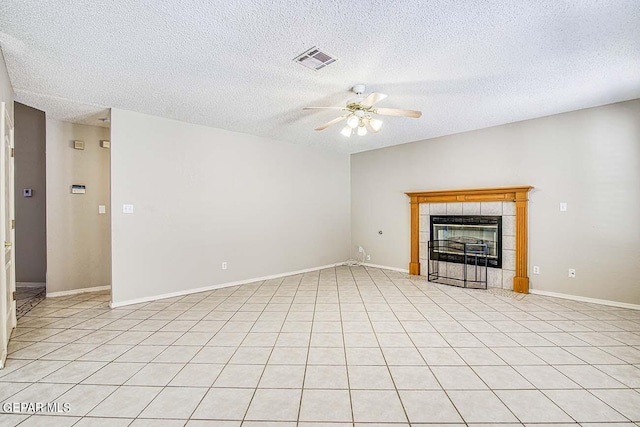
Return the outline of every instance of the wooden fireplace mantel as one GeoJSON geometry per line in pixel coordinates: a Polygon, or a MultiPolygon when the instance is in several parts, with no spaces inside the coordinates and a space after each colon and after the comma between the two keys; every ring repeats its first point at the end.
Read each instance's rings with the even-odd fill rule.
{"type": "Polygon", "coordinates": [[[528,293],[529,287],[529,282],[527,264],[527,228],[528,220],[527,216],[528,198],[528,192],[534,187],[528,186],[520,186],[516,187],[489,188],[473,189],[444,190],[404,193],[410,197],[411,209],[411,261],[409,267],[410,275],[420,275],[419,248],[419,224],[420,218],[419,203],[488,202],[500,201],[504,202],[508,201],[515,202],[516,208],[516,261],[513,288],[514,292],[528,293]]]}

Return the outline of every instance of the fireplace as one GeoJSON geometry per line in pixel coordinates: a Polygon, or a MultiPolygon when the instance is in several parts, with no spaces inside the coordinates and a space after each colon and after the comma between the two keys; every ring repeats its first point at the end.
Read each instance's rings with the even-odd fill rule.
{"type": "Polygon", "coordinates": [[[429,256],[431,260],[465,264],[465,258],[467,264],[485,265],[494,268],[502,268],[502,216],[484,216],[432,215],[430,219],[430,237],[431,243],[429,256]],[[486,255],[465,254],[464,248],[483,248],[486,244],[486,255]]]}
{"type": "MultiPolygon", "coordinates": [[[[430,240],[430,216],[457,215],[502,215],[504,228],[497,238],[503,237],[502,250],[498,247],[495,254],[501,256],[502,268],[489,268],[489,281],[498,287],[500,282],[504,288],[527,294],[529,290],[527,259],[528,192],[534,187],[528,186],[511,187],[444,190],[409,192],[405,193],[410,199],[410,224],[411,242],[409,273],[415,275],[421,275],[421,264],[432,264],[427,260],[430,254],[427,245],[430,240]],[[501,207],[494,206],[498,201],[501,207]]],[[[452,271],[459,269],[464,265],[444,262],[452,271]]]]}

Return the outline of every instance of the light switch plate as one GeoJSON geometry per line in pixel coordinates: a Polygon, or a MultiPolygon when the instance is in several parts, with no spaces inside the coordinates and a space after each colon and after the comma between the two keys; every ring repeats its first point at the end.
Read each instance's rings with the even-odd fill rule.
{"type": "Polygon", "coordinates": [[[130,214],[134,212],[134,205],[132,204],[123,204],[123,213],[128,214],[130,214]]]}
{"type": "Polygon", "coordinates": [[[106,214],[106,206],[104,205],[99,205],[98,213],[101,214],[106,214]]]}
{"type": "Polygon", "coordinates": [[[566,202],[561,202],[560,205],[560,211],[562,212],[566,212],[568,210],[568,206],[566,202]]]}

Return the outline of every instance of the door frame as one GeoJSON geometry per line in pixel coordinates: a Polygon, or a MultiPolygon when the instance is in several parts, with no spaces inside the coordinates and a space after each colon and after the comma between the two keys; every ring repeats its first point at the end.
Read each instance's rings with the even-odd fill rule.
{"type": "Polygon", "coordinates": [[[0,264],[5,269],[5,273],[0,273],[0,308],[2,312],[0,316],[0,369],[4,367],[8,353],[8,344],[11,334],[17,323],[15,293],[16,288],[15,267],[15,237],[14,168],[14,124],[4,101],[0,106],[0,140],[2,144],[0,148],[0,242],[4,242],[4,246],[0,248],[0,264]],[[10,270],[8,276],[6,272],[7,264],[10,270]],[[5,144],[5,138],[8,138],[8,148],[5,144]],[[8,164],[9,171],[5,171],[8,164]],[[9,207],[5,206],[8,201],[9,207]],[[8,135],[5,134],[8,129],[8,135]]]}

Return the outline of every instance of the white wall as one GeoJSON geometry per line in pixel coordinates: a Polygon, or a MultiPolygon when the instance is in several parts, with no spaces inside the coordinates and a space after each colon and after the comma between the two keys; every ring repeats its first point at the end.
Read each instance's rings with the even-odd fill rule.
{"type": "Polygon", "coordinates": [[[347,155],[315,150],[253,136],[114,109],[111,118],[111,198],[114,208],[112,220],[113,265],[112,270],[112,302],[118,303],[341,262],[348,258],[350,235],[349,159],[347,155]],[[134,214],[122,214],[122,204],[134,204],[134,214]],[[222,261],[228,262],[228,270],[221,271],[222,261]]]}
{"type": "MultiPolygon", "coordinates": [[[[527,185],[536,187],[530,194],[529,244],[530,248],[529,267],[540,265],[541,275],[529,275],[532,289],[635,304],[640,304],[640,156],[640,100],[599,107],[356,154],[351,157],[352,203],[352,246],[363,245],[372,258],[371,263],[407,269],[410,258],[410,216],[409,199],[403,192],[427,190],[527,185]],[[578,270],[576,279],[567,278],[569,267],[578,270]],[[559,212],[559,202],[568,202],[568,212],[559,212]]],[[[421,120],[429,127],[428,117],[421,120]]]]}
{"type": "Polygon", "coordinates": [[[110,285],[109,184],[109,150],[100,147],[99,140],[109,140],[109,129],[100,127],[81,125],[48,119],[46,123],[47,251],[47,294],[51,293],[110,285]],[[70,194],[72,184],[86,185],[86,194],[70,194]],[[73,140],[81,140],[85,142],[85,150],[74,150],[73,140]],[[108,213],[101,215],[97,212],[100,204],[106,205],[108,213]]]}

